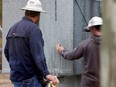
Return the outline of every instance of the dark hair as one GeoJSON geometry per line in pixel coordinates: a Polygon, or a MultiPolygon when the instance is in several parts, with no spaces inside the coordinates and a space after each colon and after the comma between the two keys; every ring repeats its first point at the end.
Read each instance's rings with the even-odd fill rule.
{"type": "Polygon", "coordinates": [[[96,28],[96,30],[100,31],[102,26],[100,25],[95,25],[97,26],[92,26],[96,28]]]}
{"type": "Polygon", "coordinates": [[[40,13],[41,12],[32,11],[26,10],[25,12],[25,16],[34,17],[38,16],[40,13]]]}

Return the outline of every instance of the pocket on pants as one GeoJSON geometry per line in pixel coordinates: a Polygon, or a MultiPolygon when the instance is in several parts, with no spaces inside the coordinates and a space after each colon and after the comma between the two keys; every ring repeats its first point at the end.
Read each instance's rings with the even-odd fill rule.
{"type": "Polygon", "coordinates": [[[23,83],[23,87],[34,87],[34,82],[35,84],[34,79],[35,78],[31,78],[31,79],[24,80],[23,83]]]}

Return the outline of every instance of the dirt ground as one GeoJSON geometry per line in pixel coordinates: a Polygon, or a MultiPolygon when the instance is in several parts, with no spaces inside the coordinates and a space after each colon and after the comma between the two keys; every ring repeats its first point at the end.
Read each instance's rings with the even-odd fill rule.
{"type": "Polygon", "coordinates": [[[9,79],[9,74],[0,74],[0,87],[13,87],[13,86],[10,80],[9,79]]]}

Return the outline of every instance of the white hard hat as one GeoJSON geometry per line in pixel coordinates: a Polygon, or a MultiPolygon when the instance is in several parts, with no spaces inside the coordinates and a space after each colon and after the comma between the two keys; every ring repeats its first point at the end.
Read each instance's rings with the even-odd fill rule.
{"type": "Polygon", "coordinates": [[[100,17],[95,17],[91,18],[89,22],[87,27],[85,27],[85,31],[90,31],[90,27],[98,25],[103,25],[103,19],[100,17]]]}
{"type": "Polygon", "coordinates": [[[42,9],[42,5],[40,1],[41,0],[30,0],[26,3],[28,4],[23,8],[20,9],[22,10],[26,10],[39,12],[46,12],[42,9]]]}

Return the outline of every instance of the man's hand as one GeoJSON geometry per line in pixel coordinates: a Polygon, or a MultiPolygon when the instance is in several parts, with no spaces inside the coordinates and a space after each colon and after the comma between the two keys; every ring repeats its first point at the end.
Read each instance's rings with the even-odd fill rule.
{"type": "Polygon", "coordinates": [[[59,82],[58,78],[55,76],[51,75],[47,75],[46,78],[47,80],[51,81],[51,82],[54,86],[58,84],[59,82]]]}
{"type": "Polygon", "coordinates": [[[64,47],[62,45],[58,44],[56,46],[56,51],[60,53],[64,50],[64,47]]]}

